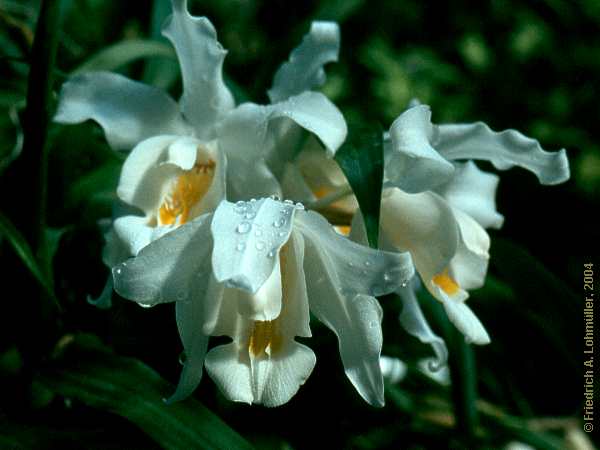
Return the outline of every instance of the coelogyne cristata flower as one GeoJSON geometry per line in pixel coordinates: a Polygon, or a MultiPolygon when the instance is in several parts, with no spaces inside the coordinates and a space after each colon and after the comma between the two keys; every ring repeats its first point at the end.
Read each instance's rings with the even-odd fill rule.
{"type": "MultiPolygon", "coordinates": [[[[465,302],[469,290],[478,288],[483,284],[488,265],[490,240],[484,228],[500,228],[504,218],[496,211],[495,196],[499,179],[497,175],[479,170],[471,159],[490,160],[498,170],[518,165],[535,173],[543,184],[563,183],[570,175],[565,150],[555,153],[544,152],[538,142],[512,129],[497,133],[482,123],[467,124],[433,125],[430,121],[430,109],[424,105],[417,105],[407,110],[396,119],[385,136],[384,149],[385,161],[380,223],[380,247],[387,250],[409,251],[424,285],[444,306],[449,318],[469,341],[480,344],[490,342],[486,330],[465,302]]],[[[351,212],[357,208],[355,201],[346,197],[351,192],[340,168],[316,152],[300,154],[295,166],[288,164],[284,185],[285,194],[309,203],[326,195],[337,209],[351,212]]],[[[404,304],[400,320],[407,331],[433,347],[439,364],[446,360],[447,350],[443,340],[434,334],[425,320],[415,295],[420,283],[415,279],[407,286],[397,290],[404,304]]],[[[352,223],[351,237],[357,241],[367,243],[362,219],[358,213],[352,223]]]]}
{"type": "MultiPolygon", "coordinates": [[[[108,235],[104,258],[107,265],[113,266],[170,230],[214,208],[224,197],[235,200],[281,193],[278,183],[264,160],[275,148],[282,153],[292,151],[298,144],[298,135],[303,128],[316,136],[331,157],[345,139],[347,130],[342,114],[325,96],[310,90],[323,84],[325,77],[322,65],[337,60],[339,49],[339,29],[336,23],[314,22],[301,44],[277,72],[269,94],[272,104],[264,106],[248,103],[235,107],[233,97],[223,81],[222,67],[226,52],[216,38],[216,32],[208,19],[189,15],[185,0],[172,0],[173,13],[164,26],[163,33],[174,46],[180,63],[183,81],[183,94],[178,104],[164,92],[114,73],[98,72],[78,75],[63,85],[55,121],[75,124],[91,118],[101,125],[111,147],[120,150],[134,149],[126,158],[117,191],[119,198],[142,212],[144,216],[128,215],[117,219],[108,235]]],[[[106,299],[111,290],[109,282],[101,298],[106,299]]]]}
{"type": "Polygon", "coordinates": [[[290,201],[283,202],[268,198],[255,201],[231,203],[224,200],[214,213],[201,216],[156,240],[140,251],[138,255],[113,269],[116,290],[123,296],[148,306],[175,301],[177,322],[186,355],[185,363],[178,387],[171,400],[179,400],[189,395],[199,384],[204,363],[209,374],[230,400],[276,406],[285,403],[294,395],[310,374],[315,363],[315,356],[310,349],[294,340],[295,336],[310,337],[309,311],[336,333],[346,374],[363,398],[373,405],[383,405],[383,382],[379,362],[382,340],[381,328],[382,310],[374,297],[392,292],[414,275],[414,268],[408,253],[387,253],[361,246],[336,233],[328,222],[318,214],[290,201]],[[232,338],[232,343],[215,347],[207,353],[207,339],[211,336],[224,335],[232,338]]]}

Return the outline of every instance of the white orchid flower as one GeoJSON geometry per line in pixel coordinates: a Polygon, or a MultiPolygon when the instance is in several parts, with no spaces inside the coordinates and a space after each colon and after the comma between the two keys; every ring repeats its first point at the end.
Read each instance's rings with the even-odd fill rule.
{"type": "MultiPolygon", "coordinates": [[[[382,198],[381,226],[384,249],[395,248],[401,251],[410,251],[417,270],[427,288],[433,296],[442,302],[450,320],[472,343],[483,344],[489,342],[489,337],[483,326],[467,305],[468,291],[482,286],[487,272],[490,240],[483,227],[501,227],[503,220],[495,205],[495,194],[498,183],[497,175],[480,171],[470,159],[489,160],[497,169],[507,169],[516,165],[532,171],[543,184],[557,184],[569,179],[569,167],[565,150],[553,153],[545,152],[536,140],[529,138],[514,130],[495,132],[483,123],[466,124],[432,125],[430,107],[417,104],[399,116],[391,126],[385,151],[385,189],[382,198]],[[463,164],[456,160],[470,160],[463,164]]],[[[400,294],[405,299],[413,293],[400,290],[400,294]]]]}
{"type": "MultiPolygon", "coordinates": [[[[226,52],[217,40],[215,29],[207,18],[190,16],[185,0],[172,0],[173,12],[162,31],[173,45],[182,68],[183,94],[178,104],[165,92],[114,73],[96,72],[75,76],[63,85],[55,121],[70,124],[92,119],[103,128],[108,142],[116,150],[133,150],[126,159],[116,193],[122,201],[142,212],[141,216],[127,215],[116,220],[108,236],[104,260],[111,266],[136,253],[151,241],[207,211],[212,211],[225,196],[235,200],[281,193],[280,187],[266,161],[276,148],[279,154],[296,147],[300,129],[313,133],[331,157],[346,137],[347,129],[342,114],[324,95],[310,90],[323,84],[325,77],[323,65],[337,59],[340,38],[337,23],[315,21],[301,44],[277,72],[269,95],[273,103],[265,106],[247,103],[235,107],[233,97],[223,80],[222,67],[226,52]]],[[[106,304],[110,295],[109,282],[100,299],[100,304],[106,304]]]]}
{"type": "Polygon", "coordinates": [[[383,405],[383,380],[379,364],[382,341],[381,325],[382,311],[374,296],[382,295],[393,291],[415,273],[408,253],[386,253],[362,246],[336,233],[323,217],[290,201],[283,202],[272,199],[262,199],[257,201],[231,203],[223,200],[215,212],[203,215],[156,240],[141,250],[138,255],[113,269],[116,291],[124,297],[148,306],[166,302],[176,302],[176,318],[186,357],[180,381],[171,401],[182,399],[191,394],[200,381],[203,365],[227,398],[236,401],[276,406],[287,402],[311,374],[316,357],[310,349],[294,340],[295,336],[310,337],[309,310],[337,335],[342,359],[347,376],[364,399],[374,405],[383,405]],[[208,336],[225,335],[231,337],[232,343],[215,347],[207,353],[208,336]]]}

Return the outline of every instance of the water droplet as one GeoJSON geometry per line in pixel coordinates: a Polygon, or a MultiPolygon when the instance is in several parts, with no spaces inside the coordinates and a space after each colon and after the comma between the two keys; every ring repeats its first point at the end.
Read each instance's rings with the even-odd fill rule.
{"type": "Polygon", "coordinates": [[[178,360],[181,365],[183,365],[185,364],[187,359],[187,354],[186,356],[185,352],[182,352],[179,356],[178,360]]]}
{"type": "Polygon", "coordinates": [[[368,261],[364,261],[366,262],[364,263],[366,267],[370,267],[371,266],[371,262],[367,260],[368,261]]]}
{"type": "Polygon", "coordinates": [[[237,233],[244,234],[249,232],[251,228],[251,224],[247,222],[241,222],[236,228],[237,233]]]}
{"type": "Polygon", "coordinates": [[[177,292],[176,296],[177,300],[185,300],[183,299],[187,298],[187,292],[185,290],[181,290],[177,292]]]}
{"type": "Polygon", "coordinates": [[[255,203],[257,200],[255,198],[251,198],[250,201],[251,203],[255,203]]]}
{"type": "Polygon", "coordinates": [[[390,274],[386,272],[387,273],[384,273],[383,277],[384,281],[388,282],[392,280],[392,276],[390,274]]]}
{"type": "Polygon", "coordinates": [[[286,221],[285,219],[281,218],[273,222],[273,226],[277,228],[280,228],[285,225],[286,221]]]}
{"type": "Polygon", "coordinates": [[[282,231],[277,234],[281,237],[285,236],[286,233],[282,231]]]}
{"type": "Polygon", "coordinates": [[[247,219],[251,219],[255,217],[257,215],[253,212],[247,212],[244,217],[247,219]]]}
{"type": "Polygon", "coordinates": [[[255,236],[259,237],[263,235],[263,234],[262,230],[258,229],[257,229],[254,234],[255,234],[255,236]]]}
{"type": "Polygon", "coordinates": [[[245,243],[238,243],[236,246],[236,250],[241,252],[242,251],[245,249],[246,245],[245,243]]]}
{"type": "Polygon", "coordinates": [[[257,250],[261,251],[265,249],[265,243],[261,241],[258,241],[255,246],[257,250]]]}
{"type": "Polygon", "coordinates": [[[294,202],[291,200],[287,199],[283,201],[285,202],[283,203],[290,205],[294,205],[294,202]]]}
{"type": "Polygon", "coordinates": [[[272,195],[271,194],[270,199],[277,201],[280,201],[280,197],[276,195],[272,195]]]}
{"type": "Polygon", "coordinates": [[[378,322],[374,321],[370,321],[369,324],[369,326],[370,328],[374,328],[378,326],[378,322]]]}
{"type": "Polygon", "coordinates": [[[267,255],[269,258],[273,258],[275,255],[275,251],[271,250],[267,255]]]}
{"type": "Polygon", "coordinates": [[[354,266],[354,263],[350,262],[348,262],[348,266],[351,268],[355,267],[354,266]]]}
{"type": "Polygon", "coordinates": [[[245,206],[245,202],[240,200],[241,201],[237,201],[235,205],[237,208],[241,208],[245,206]]]}
{"type": "Polygon", "coordinates": [[[154,306],[154,304],[140,303],[138,303],[139,306],[143,308],[150,308],[154,306]]]}
{"type": "Polygon", "coordinates": [[[305,206],[300,202],[298,202],[297,204],[296,202],[295,208],[298,210],[305,210],[305,206]]]}
{"type": "Polygon", "coordinates": [[[402,282],[401,287],[405,288],[406,286],[407,288],[408,283],[406,282],[402,282]]]}
{"type": "Polygon", "coordinates": [[[120,267],[116,269],[115,273],[118,275],[120,275],[122,273],[122,269],[120,267]]]}

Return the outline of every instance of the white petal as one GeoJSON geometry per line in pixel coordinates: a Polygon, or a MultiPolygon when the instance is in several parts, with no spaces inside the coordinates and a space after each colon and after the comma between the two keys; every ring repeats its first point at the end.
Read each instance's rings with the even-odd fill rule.
{"type": "Polygon", "coordinates": [[[156,136],[139,143],[128,156],[123,166],[117,190],[117,194],[124,202],[139,208],[147,214],[151,214],[160,204],[173,179],[177,176],[179,169],[189,170],[193,167],[196,159],[196,146],[190,138],[180,138],[176,136],[156,136]],[[175,147],[177,151],[172,151],[171,146],[175,147]]]}
{"type": "Polygon", "coordinates": [[[212,249],[212,239],[209,226],[212,217],[211,213],[200,217],[176,229],[159,239],[154,241],[142,249],[137,256],[113,268],[113,273],[115,289],[121,296],[145,305],[153,305],[159,303],[175,301],[194,301],[195,297],[206,287],[198,285],[203,279],[199,275],[211,270],[210,263],[210,256],[212,249]]]}
{"type": "Polygon", "coordinates": [[[117,262],[122,263],[126,258],[137,255],[142,249],[155,240],[174,229],[172,227],[156,226],[149,226],[147,218],[138,216],[133,216],[129,215],[118,218],[114,221],[113,226],[115,237],[120,243],[126,251],[124,252],[127,256],[116,262],[111,267],[115,266],[117,262]]]}
{"type": "Polygon", "coordinates": [[[275,407],[287,403],[296,393],[309,377],[316,363],[316,358],[312,350],[305,346],[294,341],[290,341],[278,353],[274,358],[254,358],[252,362],[254,402],[269,407],[275,407]]]}
{"type": "Polygon", "coordinates": [[[428,106],[419,105],[405,111],[392,123],[389,133],[391,143],[386,146],[385,176],[393,185],[409,193],[421,192],[432,188],[449,180],[454,172],[454,166],[440,155],[436,149],[432,147],[431,140],[434,130],[431,120],[431,112],[428,106]]]}
{"type": "Polygon", "coordinates": [[[343,289],[343,295],[351,298],[356,294],[363,294],[378,296],[393,292],[398,287],[409,280],[414,275],[414,269],[411,257],[408,253],[388,252],[379,251],[356,243],[336,233],[333,227],[320,215],[311,211],[297,213],[295,222],[297,231],[304,236],[306,248],[315,249],[308,257],[308,249],[305,254],[306,259],[317,259],[308,264],[324,265],[324,269],[315,280],[307,280],[308,285],[315,282],[323,282],[332,283],[338,291],[343,289]]]}
{"type": "Polygon", "coordinates": [[[249,404],[253,403],[254,397],[251,382],[252,378],[249,357],[247,350],[240,349],[238,343],[234,342],[229,344],[218,346],[209,351],[205,359],[205,365],[207,372],[211,378],[219,388],[226,398],[232,401],[241,402],[249,404]]]}
{"type": "Polygon", "coordinates": [[[399,359],[394,357],[390,357],[382,355],[380,358],[380,367],[384,378],[388,383],[395,384],[403,380],[406,376],[408,369],[405,363],[399,359]]]}
{"type": "Polygon", "coordinates": [[[215,212],[211,227],[211,231],[215,244],[212,263],[215,276],[219,282],[224,282],[227,286],[245,290],[255,294],[273,272],[276,262],[279,257],[279,250],[288,240],[294,221],[295,206],[270,199],[262,199],[254,202],[239,202],[235,204],[225,201],[221,203],[215,212]]]}
{"type": "Polygon", "coordinates": [[[414,291],[414,283],[410,283],[408,286],[399,288],[397,292],[401,299],[403,305],[399,320],[402,326],[408,333],[417,338],[423,343],[431,345],[436,357],[432,362],[433,368],[438,369],[446,365],[448,357],[448,351],[444,340],[435,334],[431,329],[421,309],[414,291]]]}
{"type": "Polygon", "coordinates": [[[457,222],[451,209],[441,197],[431,192],[425,192],[417,194],[408,194],[396,188],[392,188],[385,191],[382,200],[380,224],[381,232],[380,240],[383,244],[383,248],[394,248],[400,251],[409,251],[413,259],[417,270],[424,279],[429,279],[446,269],[457,250],[460,234],[457,222]]]}
{"type": "Polygon", "coordinates": [[[435,367],[436,361],[432,358],[426,358],[418,361],[418,367],[421,372],[430,378],[443,386],[451,386],[450,371],[447,365],[439,368],[435,367]]]}
{"type": "Polygon", "coordinates": [[[181,68],[183,81],[183,95],[181,99],[182,113],[194,127],[198,137],[205,139],[213,139],[215,131],[214,126],[222,115],[234,107],[234,101],[232,95],[224,83],[222,75],[222,67],[226,52],[217,40],[215,28],[206,17],[193,17],[187,12],[187,0],[172,0],[173,13],[167,20],[163,28],[163,35],[167,37],[175,47],[181,68]]]}
{"type": "Polygon", "coordinates": [[[229,171],[229,176],[227,182],[229,198],[238,199],[244,199],[264,197],[271,195],[281,195],[278,181],[267,166],[265,161],[267,141],[267,133],[269,116],[267,111],[264,107],[251,103],[246,103],[238,107],[226,116],[217,128],[219,147],[227,156],[229,171]]]}
{"type": "Polygon", "coordinates": [[[340,31],[337,23],[316,21],[311,24],[310,32],[305,35],[301,44],[293,50],[288,61],[279,68],[275,75],[273,85],[268,94],[272,103],[281,101],[305,91],[322,86],[325,82],[325,73],[323,67],[326,63],[337,61],[340,47],[340,31]]]}
{"type": "Polygon", "coordinates": [[[517,165],[534,173],[542,184],[557,184],[566,181],[570,176],[568,160],[564,149],[557,152],[550,153],[543,150],[538,141],[527,137],[515,130],[510,129],[499,132],[494,132],[484,123],[479,122],[470,124],[453,124],[437,126],[433,140],[433,144],[443,157],[451,160],[458,159],[478,159],[491,161],[496,168],[504,170],[517,165]]]}
{"type": "MultiPolygon", "coordinates": [[[[288,98],[286,101],[274,104],[267,107],[270,111],[270,120],[278,118],[287,118],[294,122],[301,127],[314,134],[323,144],[329,155],[333,156],[337,150],[343,143],[347,135],[347,126],[342,114],[336,106],[326,97],[323,94],[315,92],[305,92],[296,96],[288,98]]],[[[276,132],[280,139],[286,133],[284,124],[280,124],[283,125],[276,132]]]]}
{"type": "Polygon", "coordinates": [[[442,300],[444,308],[449,319],[464,336],[467,342],[482,345],[490,343],[489,335],[482,324],[465,302],[455,298],[447,296],[440,288],[438,297],[442,300]]]}
{"type": "Polygon", "coordinates": [[[490,240],[489,236],[486,232],[476,221],[466,214],[461,211],[454,209],[453,212],[459,226],[460,232],[459,246],[450,264],[449,269],[455,281],[459,284],[461,288],[468,290],[479,288],[483,286],[488,266],[489,256],[490,240]]]}
{"type": "Polygon", "coordinates": [[[207,303],[217,303],[223,295],[223,286],[216,282],[210,271],[197,273],[202,278],[196,285],[201,288],[201,292],[196,292],[193,300],[176,302],[176,320],[185,355],[184,365],[176,391],[167,401],[169,403],[183,399],[191,395],[197,387],[201,380],[205,356],[207,351],[208,335],[204,334],[202,325],[206,322],[206,313],[209,308],[207,303]]]}
{"type": "Polygon", "coordinates": [[[61,123],[73,124],[92,119],[99,123],[105,132],[106,138],[111,147],[118,150],[128,150],[143,140],[157,135],[174,134],[184,135],[189,133],[189,128],[184,122],[177,104],[164,92],[158,89],[129,79],[121,75],[107,72],[96,72],[77,75],[62,85],[58,107],[54,120],[61,123]]]}
{"type": "Polygon", "coordinates": [[[248,320],[263,321],[269,321],[273,320],[279,316],[281,312],[282,303],[282,279],[279,258],[275,258],[275,265],[271,274],[258,290],[257,292],[253,293],[241,290],[237,292],[240,313],[248,320]]]}
{"type": "Polygon", "coordinates": [[[451,180],[435,189],[452,207],[459,209],[469,215],[485,228],[500,228],[505,218],[497,212],[495,197],[499,179],[497,175],[481,171],[471,160],[464,164],[456,164],[456,170],[451,180]]]}

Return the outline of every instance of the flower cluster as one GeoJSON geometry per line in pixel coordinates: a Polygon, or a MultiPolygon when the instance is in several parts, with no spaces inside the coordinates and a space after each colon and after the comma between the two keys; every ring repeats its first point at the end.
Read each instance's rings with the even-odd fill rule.
{"type": "Polygon", "coordinates": [[[347,126],[339,109],[316,89],[325,82],[324,64],[338,60],[340,33],[336,23],[314,22],[305,38],[275,74],[268,105],[237,104],[223,80],[222,69],[225,53],[208,18],[190,16],[185,0],[172,0],[173,12],[162,31],[175,47],[181,69],[184,91],[178,103],[164,92],[114,73],[98,72],[76,76],[63,85],[55,121],[74,124],[90,119],[101,125],[112,148],[128,151],[116,193],[129,212],[113,219],[103,258],[113,271],[99,305],[107,306],[112,290],[144,307],[174,301],[177,323],[186,356],[179,384],[169,402],[186,398],[197,388],[204,368],[229,400],[276,406],[287,402],[310,375],[316,361],[313,351],[294,338],[311,336],[310,312],[337,335],[344,371],[361,396],[372,405],[383,405],[383,378],[380,367],[382,310],[375,297],[395,292],[404,303],[399,323],[410,333],[433,346],[439,367],[448,359],[446,345],[428,326],[414,291],[422,285],[443,304],[449,318],[471,343],[484,344],[490,341],[485,328],[465,302],[469,290],[482,286],[486,274],[490,239],[484,228],[501,227],[503,219],[494,206],[499,176],[479,170],[472,159],[489,160],[498,170],[518,165],[534,172],[543,184],[561,183],[570,176],[565,152],[547,153],[534,141],[513,130],[495,133],[484,124],[432,125],[430,108],[416,103],[398,117],[383,136],[385,165],[381,205],[379,249],[368,248],[362,215],[343,174],[332,158],[347,137],[347,126]],[[310,207],[331,197],[330,205],[354,217],[345,227],[335,227],[310,207]],[[209,336],[228,336],[232,342],[208,349],[209,336]]]}

